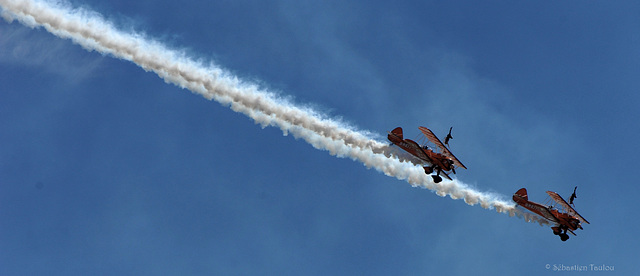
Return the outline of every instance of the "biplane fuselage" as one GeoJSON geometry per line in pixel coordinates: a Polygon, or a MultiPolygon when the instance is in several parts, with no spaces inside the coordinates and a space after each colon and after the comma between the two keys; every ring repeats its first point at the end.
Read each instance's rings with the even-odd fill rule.
{"type": "Polygon", "coordinates": [[[590,223],[583,218],[572,208],[555,192],[547,192],[552,198],[564,208],[568,208],[567,212],[561,212],[560,210],[534,202],[528,200],[527,190],[524,187],[515,193],[512,198],[516,204],[517,204],[555,224],[552,228],[555,235],[560,235],[562,240],[564,241],[569,238],[566,234],[566,230],[575,235],[574,231],[578,229],[583,229],[581,225],[581,221],[588,223],[590,223]]]}
{"type": "Polygon", "coordinates": [[[430,166],[424,166],[425,172],[426,174],[430,174],[435,171],[438,178],[434,177],[436,183],[440,181],[439,177],[440,173],[450,180],[452,179],[445,173],[452,170],[455,174],[455,166],[457,165],[466,169],[462,163],[453,156],[450,152],[431,131],[426,128],[422,127],[419,128],[427,138],[448,154],[436,152],[425,146],[421,146],[416,142],[410,139],[404,139],[402,129],[400,126],[388,133],[388,140],[399,147],[422,161],[430,164],[430,166]]]}

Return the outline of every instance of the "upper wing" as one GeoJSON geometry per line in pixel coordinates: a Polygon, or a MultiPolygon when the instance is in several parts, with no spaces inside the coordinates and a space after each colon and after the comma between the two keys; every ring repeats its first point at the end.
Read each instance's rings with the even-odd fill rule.
{"type": "Polygon", "coordinates": [[[567,211],[567,213],[576,217],[583,222],[590,224],[586,219],[585,219],[574,209],[558,194],[554,192],[550,191],[547,191],[547,194],[567,211]]]}
{"type": "Polygon", "coordinates": [[[467,169],[443,144],[431,130],[425,127],[420,126],[419,129],[427,138],[430,142],[434,143],[443,153],[451,158],[456,166],[461,167],[465,169],[467,169]]]}

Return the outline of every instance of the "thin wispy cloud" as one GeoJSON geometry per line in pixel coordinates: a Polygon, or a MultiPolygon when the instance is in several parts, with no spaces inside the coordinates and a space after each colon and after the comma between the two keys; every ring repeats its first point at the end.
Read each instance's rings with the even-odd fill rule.
{"type": "Polygon", "coordinates": [[[76,82],[81,81],[92,75],[101,65],[102,59],[87,55],[77,54],[79,52],[70,50],[68,42],[54,38],[42,33],[30,32],[26,29],[10,25],[0,26],[0,63],[32,67],[36,66],[56,75],[63,77],[68,82],[76,82]]]}

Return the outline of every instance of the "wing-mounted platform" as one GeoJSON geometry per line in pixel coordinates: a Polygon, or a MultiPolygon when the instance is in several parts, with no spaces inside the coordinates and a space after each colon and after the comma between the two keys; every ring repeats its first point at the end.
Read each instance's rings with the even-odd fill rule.
{"type": "Polygon", "coordinates": [[[425,127],[420,126],[419,129],[425,136],[427,139],[438,147],[444,155],[448,156],[453,161],[455,166],[467,169],[453,154],[448,148],[444,146],[444,145],[434,133],[429,129],[425,127]]]}
{"type": "Polygon", "coordinates": [[[574,209],[558,194],[554,192],[550,191],[547,191],[547,193],[550,197],[551,198],[563,208],[565,212],[577,218],[584,223],[591,224],[585,219],[574,209]]]}

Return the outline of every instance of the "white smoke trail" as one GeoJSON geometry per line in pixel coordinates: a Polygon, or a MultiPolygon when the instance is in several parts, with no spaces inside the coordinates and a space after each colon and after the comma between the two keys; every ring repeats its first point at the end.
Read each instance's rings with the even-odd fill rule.
{"type": "Polygon", "coordinates": [[[95,51],[133,62],[145,70],[154,72],[166,81],[228,106],[233,110],[245,114],[264,127],[269,126],[279,127],[285,135],[289,133],[308,142],[316,148],[329,151],[333,156],[348,157],[361,162],[369,168],[374,168],[385,174],[434,191],[441,196],[449,195],[452,199],[463,199],[469,206],[478,204],[487,209],[494,208],[499,212],[521,217],[528,221],[536,221],[542,224],[547,222],[516,209],[513,202],[501,200],[498,196],[479,192],[456,180],[434,183],[421,168],[389,156],[386,144],[371,139],[368,134],[354,129],[331,119],[309,108],[302,108],[263,90],[254,85],[245,83],[216,66],[212,65],[206,66],[187,57],[183,53],[168,49],[159,43],[134,33],[124,33],[102,19],[98,14],[80,9],[74,9],[63,4],[29,0],[0,0],[3,18],[8,21],[18,20],[23,24],[32,28],[43,27],[48,31],[62,38],[68,38],[90,51],[95,51]]]}

